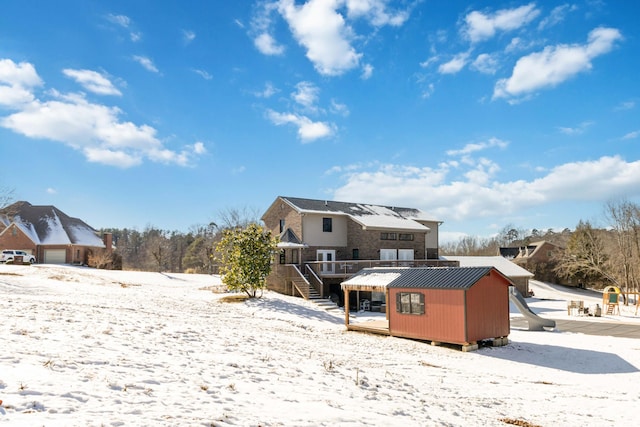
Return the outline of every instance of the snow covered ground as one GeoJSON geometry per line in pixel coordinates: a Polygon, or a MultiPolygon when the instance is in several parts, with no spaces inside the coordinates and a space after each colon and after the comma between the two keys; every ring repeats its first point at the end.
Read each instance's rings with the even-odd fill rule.
{"type": "MultiPolygon", "coordinates": [[[[640,390],[640,340],[556,332],[534,332],[512,329],[509,345],[467,353],[412,340],[345,331],[342,315],[328,313],[301,299],[266,292],[263,299],[237,303],[220,302],[224,294],[210,292],[220,281],[215,276],[91,270],[78,267],[36,265],[30,266],[0,266],[0,425],[21,426],[355,426],[510,425],[636,425],[640,390]]],[[[547,284],[534,283],[536,298],[528,299],[533,310],[551,318],[567,318],[566,300],[583,299],[586,305],[602,302],[582,291],[569,292],[547,284]]],[[[621,315],[587,320],[640,323],[632,310],[621,315]]]]}

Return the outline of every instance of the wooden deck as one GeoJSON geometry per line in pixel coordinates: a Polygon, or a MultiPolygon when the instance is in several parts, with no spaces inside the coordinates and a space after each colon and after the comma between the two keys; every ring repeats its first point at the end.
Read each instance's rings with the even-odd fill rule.
{"type": "Polygon", "coordinates": [[[390,335],[389,326],[389,322],[386,320],[374,320],[372,321],[365,321],[358,323],[350,323],[347,326],[347,330],[355,331],[366,332],[384,335],[390,335]]]}

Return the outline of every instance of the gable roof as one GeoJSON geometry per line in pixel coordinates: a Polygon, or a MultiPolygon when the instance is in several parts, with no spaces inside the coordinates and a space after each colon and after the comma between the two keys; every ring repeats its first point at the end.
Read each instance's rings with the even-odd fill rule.
{"type": "Polygon", "coordinates": [[[96,230],[78,218],[70,217],[54,206],[35,206],[25,201],[19,201],[5,208],[0,211],[0,224],[5,226],[4,233],[12,223],[17,227],[37,245],[76,245],[96,247],[104,247],[104,243],[98,236],[96,230]]]}
{"type": "Polygon", "coordinates": [[[290,205],[294,209],[301,213],[308,213],[342,215],[346,215],[365,229],[396,229],[427,232],[431,229],[418,221],[426,221],[439,222],[420,209],[378,205],[324,200],[319,200],[280,196],[279,198],[290,205]]]}
{"type": "Polygon", "coordinates": [[[499,248],[500,255],[504,257],[509,259],[518,258],[524,258],[533,257],[538,251],[542,251],[542,248],[551,246],[555,249],[563,249],[559,246],[544,240],[541,241],[532,242],[525,246],[513,247],[503,247],[499,248]]]}
{"type": "MultiPolygon", "coordinates": [[[[346,290],[356,290],[366,286],[379,289],[386,288],[411,288],[434,289],[457,289],[461,290],[468,289],[493,270],[504,277],[500,272],[492,267],[417,267],[413,268],[370,268],[364,269],[346,281],[342,282],[342,288],[346,290]]],[[[510,282],[506,276],[505,281],[510,282]]]]}
{"type": "Polygon", "coordinates": [[[295,233],[288,227],[280,236],[277,245],[278,248],[305,248],[309,246],[303,243],[302,243],[295,233]]]}
{"type": "Polygon", "coordinates": [[[502,256],[442,256],[441,258],[446,260],[457,261],[461,267],[474,267],[485,266],[494,267],[504,275],[508,277],[533,277],[534,274],[525,269],[506,258],[502,256]]]}

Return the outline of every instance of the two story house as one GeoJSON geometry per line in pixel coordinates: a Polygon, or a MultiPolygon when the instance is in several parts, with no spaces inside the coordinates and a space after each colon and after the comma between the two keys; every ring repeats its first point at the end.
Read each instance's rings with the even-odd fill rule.
{"type": "Polygon", "coordinates": [[[438,227],[442,223],[419,209],[358,203],[288,197],[278,196],[261,218],[266,228],[279,238],[277,259],[268,281],[269,288],[279,292],[308,298],[313,292],[325,297],[331,295],[341,295],[340,283],[364,268],[381,266],[402,267],[447,265],[456,266],[457,262],[440,260],[438,252],[438,227]]]}

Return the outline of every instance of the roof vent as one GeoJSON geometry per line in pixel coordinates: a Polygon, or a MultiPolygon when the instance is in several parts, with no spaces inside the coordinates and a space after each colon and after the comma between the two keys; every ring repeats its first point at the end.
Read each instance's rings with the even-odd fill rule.
{"type": "Polygon", "coordinates": [[[328,206],[328,201],[325,200],[325,206],[328,206]]]}

